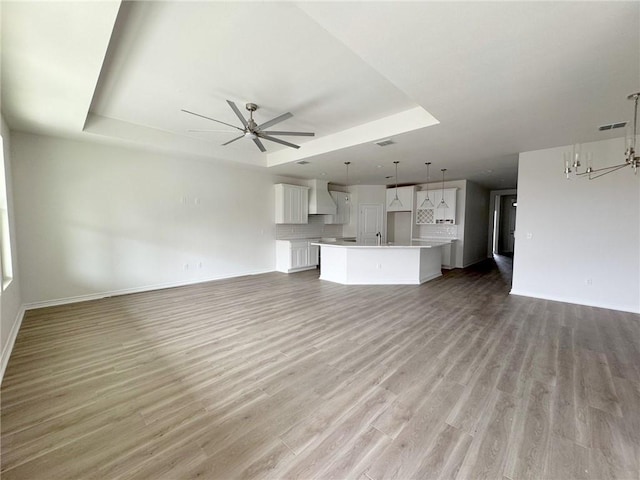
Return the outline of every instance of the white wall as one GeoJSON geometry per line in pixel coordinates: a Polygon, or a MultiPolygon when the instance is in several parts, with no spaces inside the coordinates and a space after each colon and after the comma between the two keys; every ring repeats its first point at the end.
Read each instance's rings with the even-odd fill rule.
{"type": "Polygon", "coordinates": [[[17,253],[16,230],[14,210],[11,153],[11,137],[4,118],[0,117],[0,123],[3,140],[3,145],[5,176],[7,191],[7,204],[10,232],[13,273],[13,279],[0,294],[0,339],[1,343],[0,374],[0,379],[2,378],[9,359],[9,355],[16,337],[23,316],[22,301],[20,286],[20,273],[17,253]]]}
{"type": "Polygon", "coordinates": [[[13,132],[12,139],[17,233],[24,302],[30,304],[140,290],[274,270],[275,263],[273,178],[263,171],[201,159],[157,154],[123,148],[13,132]]]}
{"type": "MultiPolygon", "coordinates": [[[[563,174],[563,153],[571,147],[562,147],[519,154],[518,209],[516,227],[516,242],[512,293],[529,296],[635,312],[640,312],[640,174],[634,176],[629,167],[592,181],[584,179],[567,181],[563,174]]],[[[625,148],[623,138],[584,144],[582,150],[594,152],[594,168],[622,162],[625,148]]]]}

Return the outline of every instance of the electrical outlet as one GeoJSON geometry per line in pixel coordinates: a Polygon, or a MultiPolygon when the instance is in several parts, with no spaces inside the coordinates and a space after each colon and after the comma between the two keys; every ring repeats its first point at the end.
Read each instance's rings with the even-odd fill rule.
{"type": "Polygon", "coordinates": [[[526,239],[528,240],[532,239],[533,235],[532,232],[527,232],[526,235],[526,239]]]}
{"type": "Polygon", "coordinates": [[[189,268],[189,265],[190,264],[186,263],[183,266],[183,268],[186,272],[189,268]]]}
{"type": "Polygon", "coordinates": [[[593,281],[592,278],[587,278],[586,280],[585,278],[585,283],[587,286],[591,286],[593,285],[593,281]]]}

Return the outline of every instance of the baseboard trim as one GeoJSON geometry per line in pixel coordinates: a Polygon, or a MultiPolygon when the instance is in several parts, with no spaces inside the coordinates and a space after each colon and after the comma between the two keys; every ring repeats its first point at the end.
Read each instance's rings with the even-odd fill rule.
{"type": "Polygon", "coordinates": [[[136,293],[140,293],[171,288],[193,285],[232,278],[237,278],[245,276],[265,274],[274,272],[274,269],[264,270],[244,273],[237,275],[231,275],[214,277],[183,282],[175,282],[143,286],[96,293],[35,302],[29,302],[24,305],[24,310],[29,310],[48,307],[65,305],[82,302],[136,293]]]}
{"type": "Polygon", "coordinates": [[[540,299],[560,302],[574,304],[619,311],[631,313],[640,314],[640,305],[634,308],[624,305],[587,302],[583,300],[563,297],[552,295],[540,294],[535,292],[531,292],[515,289],[511,289],[510,294],[514,295],[540,299]]]}
{"type": "Polygon", "coordinates": [[[487,259],[485,258],[480,258],[473,261],[463,264],[462,268],[466,268],[468,267],[484,261],[487,259]]]}
{"type": "Polygon", "coordinates": [[[24,304],[19,310],[8,337],[7,342],[2,351],[0,363],[0,385],[1,385],[7,365],[13,349],[19,331],[26,312],[24,304]]]}
{"type": "Polygon", "coordinates": [[[437,272],[420,279],[420,284],[423,284],[429,281],[443,276],[441,272],[437,272]]]}

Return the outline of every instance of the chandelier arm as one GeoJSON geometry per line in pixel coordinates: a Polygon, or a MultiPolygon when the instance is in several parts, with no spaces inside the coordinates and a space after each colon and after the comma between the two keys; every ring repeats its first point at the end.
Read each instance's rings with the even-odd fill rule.
{"type": "Polygon", "coordinates": [[[585,172],[577,173],[577,175],[584,175],[590,173],[596,173],[609,170],[613,170],[625,167],[626,166],[630,165],[629,161],[621,164],[595,169],[592,169],[591,172],[585,172]]]}
{"type": "Polygon", "coordinates": [[[590,176],[588,180],[592,180],[603,176],[621,169],[630,165],[629,163],[625,163],[613,167],[609,167],[596,170],[595,170],[590,173],[599,172],[600,172],[604,170],[609,170],[604,172],[594,176],[590,176]]]}

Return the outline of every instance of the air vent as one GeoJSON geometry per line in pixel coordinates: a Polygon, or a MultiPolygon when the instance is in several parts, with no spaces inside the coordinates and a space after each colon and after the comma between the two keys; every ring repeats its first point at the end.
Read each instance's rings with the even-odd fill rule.
{"type": "Polygon", "coordinates": [[[310,163],[311,162],[303,160],[301,161],[296,162],[297,164],[302,165],[306,165],[310,163]]]}
{"type": "Polygon", "coordinates": [[[619,123],[614,123],[600,126],[598,129],[600,131],[605,131],[620,128],[622,128],[626,126],[627,122],[617,122],[619,123]]]}
{"type": "Polygon", "coordinates": [[[396,142],[394,142],[390,139],[387,139],[376,142],[375,142],[377,146],[383,147],[394,144],[396,142]]]}

